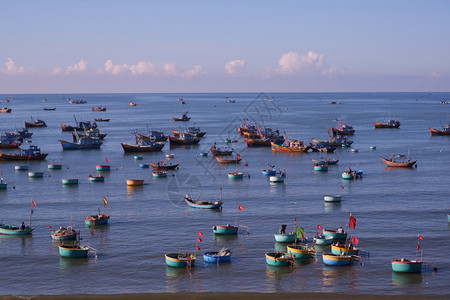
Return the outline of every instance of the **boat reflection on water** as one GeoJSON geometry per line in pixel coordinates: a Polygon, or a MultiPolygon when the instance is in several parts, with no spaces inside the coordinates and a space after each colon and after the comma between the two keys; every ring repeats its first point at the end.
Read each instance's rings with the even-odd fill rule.
{"type": "Polygon", "coordinates": [[[245,236],[247,235],[241,235],[239,232],[241,229],[238,230],[238,234],[230,235],[222,235],[214,234],[214,241],[220,242],[224,242],[236,240],[238,236],[238,235],[245,236]]]}
{"type": "Polygon", "coordinates": [[[320,245],[316,244],[315,247],[316,251],[316,255],[318,255],[318,253],[322,253],[322,252],[326,253],[330,253],[331,251],[331,245],[320,245]]]}
{"type": "Polygon", "coordinates": [[[284,196],[286,192],[286,185],[283,183],[269,182],[270,187],[269,191],[270,195],[275,195],[279,197],[280,195],[280,194],[284,196]]]}
{"type": "Polygon", "coordinates": [[[291,244],[289,243],[282,243],[276,242],[274,245],[274,250],[277,252],[287,253],[287,245],[291,244]]]}
{"type": "Polygon", "coordinates": [[[418,284],[422,283],[422,274],[420,273],[404,273],[392,272],[392,285],[395,286],[402,286],[414,284],[418,284]]]}
{"type": "Polygon", "coordinates": [[[145,185],[144,183],[144,185],[136,186],[128,186],[127,184],[127,195],[129,195],[143,193],[143,189],[145,185]]]}
{"type": "Polygon", "coordinates": [[[73,268],[80,267],[86,267],[89,263],[89,253],[88,256],[83,258],[78,258],[74,259],[72,258],[60,257],[60,270],[73,268]]]}
{"type": "Polygon", "coordinates": [[[174,293],[181,292],[185,291],[185,284],[192,285],[192,276],[195,272],[195,267],[189,269],[187,268],[178,268],[166,266],[166,288],[165,293],[174,293]]]}
{"type": "MultiPolygon", "coordinates": [[[[327,292],[327,289],[333,289],[337,284],[341,284],[343,277],[346,281],[349,287],[354,288],[359,287],[359,282],[355,273],[355,266],[352,267],[352,264],[345,266],[330,266],[324,265],[322,269],[322,273],[323,283],[325,289],[324,292],[327,292]]],[[[353,291],[356,293],[359,291],[353,291]]]]}
{"type": "Polygon", "coordinates": [[[266,268],[265,273],[266,274],[265,279],[266,292],[272,293],[275,292],[281,292],[283,289],[284,284],[287,280],[282,280],[286,278],[284,275],[295,272],[295,268],[291,266],[273,266],[266,264],[266,268]]]}
{"type": "Polygon", "coordinates": [[[328,213],[337,211],[341,211],[341,202],[324,202],[324,212],[328,213]]]}

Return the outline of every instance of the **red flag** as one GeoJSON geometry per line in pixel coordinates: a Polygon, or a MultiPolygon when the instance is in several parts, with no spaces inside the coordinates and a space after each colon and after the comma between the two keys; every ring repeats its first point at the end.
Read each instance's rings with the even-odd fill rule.
{"type": "Polygon", "coordinates": [[[37,206],[36,202],[33,200],[32,199],[31,204],[34,208],[35,207],[37,206]]]}
{"type": "Polygon", "coordinates": [[[51,228],[52,228],[52,226],[47,224],[48,227],[51,228]]]}
{"type": "Polygon", "coordinates": [[[344,189],[344,186],[340,186],[341,189],[344,189]]]}
{"type": "Polygon", "coordinates": [[[198,236],[201,237],[203,236],[203,233],[202,232],[198,232],[198,236]]]}
{"type": "Polygon", "coordinates": [[[318,236],[318,231],[316,231],[316,236],[318,236]]]}
{"type": "Polygon", "coordinates": [[[105,159],[106,163],[108,163],[108,160],[106,156],[105,159]]]}
{"type": "Polygon", "coordinates": [[[355,228],[356,226],[356,219],[352,216],[350,214],[349,221],[349,227],[351,228],[355,228]]]}
{"type": "Polygon", "coordinates": [[[418,236],[418,240],[421,241],[422,240],[423,242],[423,238],[419,235],[418,236]]]}
{"type": "Polygon", "coordinates": [[[351,240],[350,242],[354,244],[358,244],[359,243],[359,239],[353,236],[352,235],[351,240]]]}
{"type": "Polygon", "coordinates": [[[245,164],[244,167],[248,167],[248,164],[245,164]]]}
{"type": "Polygon", "coordinates": [[[321,229],[323,228],[319,225],[317,225],[317,229],[321,229]]]}
{"type": "Polygon", "coordinates": [[[202,242],[202,239],[198,237],[197,240],[197,242],[202,242]]]}
{"type": "Polygon", "coordinates": [[[91,236],[94,236],[94,232],[91,230],[90,232],[91,236]]]}
{"type": "Polygon", "coordinates": [[[418,243],[417,246],[417,250],[420,250],[420,247],[418,243]]]}
{"type": "Polygon", "coordinates": [[[240,205],[239,204],[238,209],[243,211],[244,209],[244,207],[240,205]]]}
{"type": "Polygon", "coordinates": [[[196,250],[200,250],[202,249],[198,246],[196,246],[196,250]]]}
{"type": "Polygon", "coordinates": [[[298,221],[298,220],[295,216],[294,221],[298,221]]]}

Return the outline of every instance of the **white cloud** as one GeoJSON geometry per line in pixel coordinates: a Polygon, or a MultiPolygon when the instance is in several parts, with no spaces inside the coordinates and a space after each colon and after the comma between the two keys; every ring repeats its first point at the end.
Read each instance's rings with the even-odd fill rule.
{"type": "Polygon", "coordinates": [[[193,68],[182,73],[181,72],[181,77],[186,78],[191,78],[201,74],[203,74],[205,73],[204,69],[201,65],[197,65],[193,68]]]}
{"type": "Polygon", "coordinates": [[[439,78],[442,76],[440,74],[434,71],[434,72],[431,73],[431,77],[434,78],[439,78]]]}
{"type": "Polygon", "coordinates": [[[156,67],[153,63],[144,61],[140,61],[135,65],[131,65],[130,68],[131,72],[133,75],[152,74],[156,74],[156,67]]]}
{"type": "Polygon", "coordinates": [[[312,52],[314,51],[309,51],[307,55],[303,55],[297,52],[291,52],[283,54],[279,60],[278,65],[277,72],[283,74],[293,74],[298,73],[307,69],[318,69],[322,67],[325,59],[323,54],[312,52]]]}
{"type": "Polygon", "coordinates": [[[178,75],[178,72],[176,67],[175,64],[171,63],[167,63],[163,65],[163,69],[166,75],[174,76],[178,75]]]}
{"type": "Polygon", "coordinates": [[[71,66],[69,66],[66,68],[66,72],[67,74],[74,73],[83,72],[87,71],[87,67],[88,63],[84,60],[82,58],[79,62],[71,66]]]}
{"type": "Polygon", "coordinates": [[[7,62],[5,64],[6,68],[1,68],[2,72],[3,72],[10,75],[25,74],[25,73],[33,71],[32,69],[28,68],[26,69],[25,67],[16,65],[12,58],[8,58],[7,62]]]}
{"type": "Polygon", "coordinates": [[[130,70],[130,66],[126,64],[119,64],[115,65],[112,60],[107,60],[104,65],[104,71],[113,75],[118,75],[118,74],[126,72],[130,70]]]}
{"type": "Polygon", "coordinates": [[[228,74],[235,74],[240,71],[244,68],[246,63],[245,60],[242,60],[238,59],[236,60],[230,61],[226,63],[224,67],[226,70],[228,74]]]}

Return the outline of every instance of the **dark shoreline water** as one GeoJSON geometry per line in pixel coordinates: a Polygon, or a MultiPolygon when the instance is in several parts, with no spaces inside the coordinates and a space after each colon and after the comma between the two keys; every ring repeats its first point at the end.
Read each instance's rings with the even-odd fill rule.
{"type": "Polygon", "coordinates": [[[330,295],[342,294],[413,295],[449,294],[449,228],[446,215],[450,210],[448,195],[450,141],[449,137],[430,137],[428,127],[437,128],[450,117],[450,105],[437,104],[450,98],[450,93],[275,93],[269,96],[248,93],[176,94],[66,94],[72,99],[85,98],[88,104],[69,104],[58,95],[0,95],[0,100],[14,96],[14,100],[3,105],[13,108],[12,114],[0,114],[1,131],[19,129],[29,117],[44,119],[49,127],[34,129],[33,142],[49,154],[46,162],[30,162],[30,169],[44,171],[44,179],[29,179],[26,173],[13,171],[17,163],[1,162],[0,167],[9,189],[0,193],[0,221],[15,225],[28,218],[31,196],[37,203],[33,217],[34,232],[32,237],[15,238],[0,236],[0,250],[4,257],[3,270],[10,283],[0,287],[0,294],[104,294],[144,293],[201,292],[320,292],[330,295]],[[310,142],[310,138],[327,139],[326,127],[336,126],[335,118],[348,122],[355,127],[354,147],[359,148],[358,154],[342,148],[335,151],[340,163],[325,173],[314,172],[309,158],[320,158],[320,154],[289,155],[272,153],[269,148],[246,148],[242,138],[233,146],[249,166],[239,168],[252,176],[240,181],[229,181],[226,175],[235,166],[218,166],[212,157],[199,157],[214,141],[222,145],[226,137],[237,138],[236,128],[244,117],[286,132],[287,136],[310,142]],[[263,253],[283,247],[275,243],[273,235],[281,224],[288,224],[288,230],[294,230],[294,217],[310,238],[314,235],[318,224],[331,229],[345,225],[350,213],[357,218],[357,228],[350,233],[359,238],[361,247],[371,253],[362,266],[336,268],[324,266],[320,255],[310,264],[298,266],[295,270],[267,267],[263,253]],[[167,134],[183,125],[170,120],[186,111],[207,134],[198,146],[170,149],[167,144],[161,153],[143,154],[144,161],[135,161],[132,155],[124,155],[119,142],[130,142],[132,130],[161,129],[167,134]],[[101,150],[83,151],[62,151],[58,139],[70,140],[70,134],[61,132],[59,123],[74,124],[74,114],[77,119],[112,118],[109,123],[99,123],[100,130],[108,134],[101,150]],[[228,246],[233,252],[232,263],[218,266],[205,266],[200,258],[192,272],[165,267],[164,252],[194,251],[197,231],[203,232],[202,252],[228,246]],[[57,244],[52,243],[48,226],[68,225],[70,217],[86,243],[98,250],[98,258],[75,261],[59,258],[57,244]],[[415,257],[418,233],[425,238],[421,244],[425,260],[436,265],[440,271],[408,276],[393,273],[390,268],[391,257],[415,257]],[[165,160],[165,153],[174,153],[181,169],[165,180],[153,179],[148,169],[139,169],[139,163],[165,160]],[[219,185],[223,188],[224,208],[221,212],[200,211],[189,208],[180,197],[187,193],[205,199],[218,198],[219,185]],[[212,223],[234,223],[238,204],[245,207],[239,215],[239,224],[249,227],[250,235],[242,234],[234,238],[214,237],[211,230],[212,223]],[[109,226],[92,230],[84,227],[82,220],[88,214],[95,213],[103,195],[108,199],[109,226]],[[407,153],[418,162],[418,168],[392,171],[381,162],[380,154],[407,153]],[[268,163],[287,170],[288,176],[284,185],[270,185],[260,172],[268,163]],[[95,171],[95,165],[105,162],[106,157],[113,170],[105,175],[105,183],[88,183],[87,176],[95,171]],[[390,116],[401,121],[400,130],[374,130],[372,121],[386,119],[390,116]],[[348,164],[365,171],[362,180],[346,182],[339,177],[348,164]],[[342,193],[344,201],[339,205],[323,204],[323,194],[342,193]],[[126,188],[125,178],[143,178],[146,184],[139,188],[126,188]],[[78,187],[62,187],[60,179],[68,177],[80,178],[78,187]],[[62,171],[47,171],[47,163],[60,162],[65,166],[62,171]],[[91,112],[91,106],[106,105],[107,112],[91,112]],[[34,284],[24,287],[23,277],[34,284]],[[57,107],[56,111],[42,111],[46,107],[57,107]],[[136,101],[137,107],[128,107],[130,101],[136,101]],[[237,103],[226,103],[225,95],[237,103]],[[175,100],[184,97],[186,106],[175,100]],[[369,148],[372,144],[378,147],[373,152],[369,148]],[[331,101],[345,103],[330,106],[331,101]]]}

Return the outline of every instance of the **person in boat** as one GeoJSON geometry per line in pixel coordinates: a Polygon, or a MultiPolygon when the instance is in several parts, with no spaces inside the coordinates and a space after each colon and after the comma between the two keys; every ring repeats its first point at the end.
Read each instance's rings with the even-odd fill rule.
{"type": "Polygon", "coordinates": [[[353,171],[350,167],[349,165],[347,172],[348,173],[352,173],[353,171]]]}
{"type": "Polygon", "coordinates": [[[283,224],[280,226],[280,234],[285,234],[286,233],[285,229],[286,230],[287,225],[283,224]]]}
{"type": "Polygon", "coordinates": [[[27,227],[26,226],[24,222],[22,222],[20,226],[20,229],[23,230],[27,227]]]}
{"type": "Polygon", "coordinates": [[[343,226],[339,227],[339,229],[335,232],[338,233],[344,233],[344,231],[342,227],[343,226]]]}

